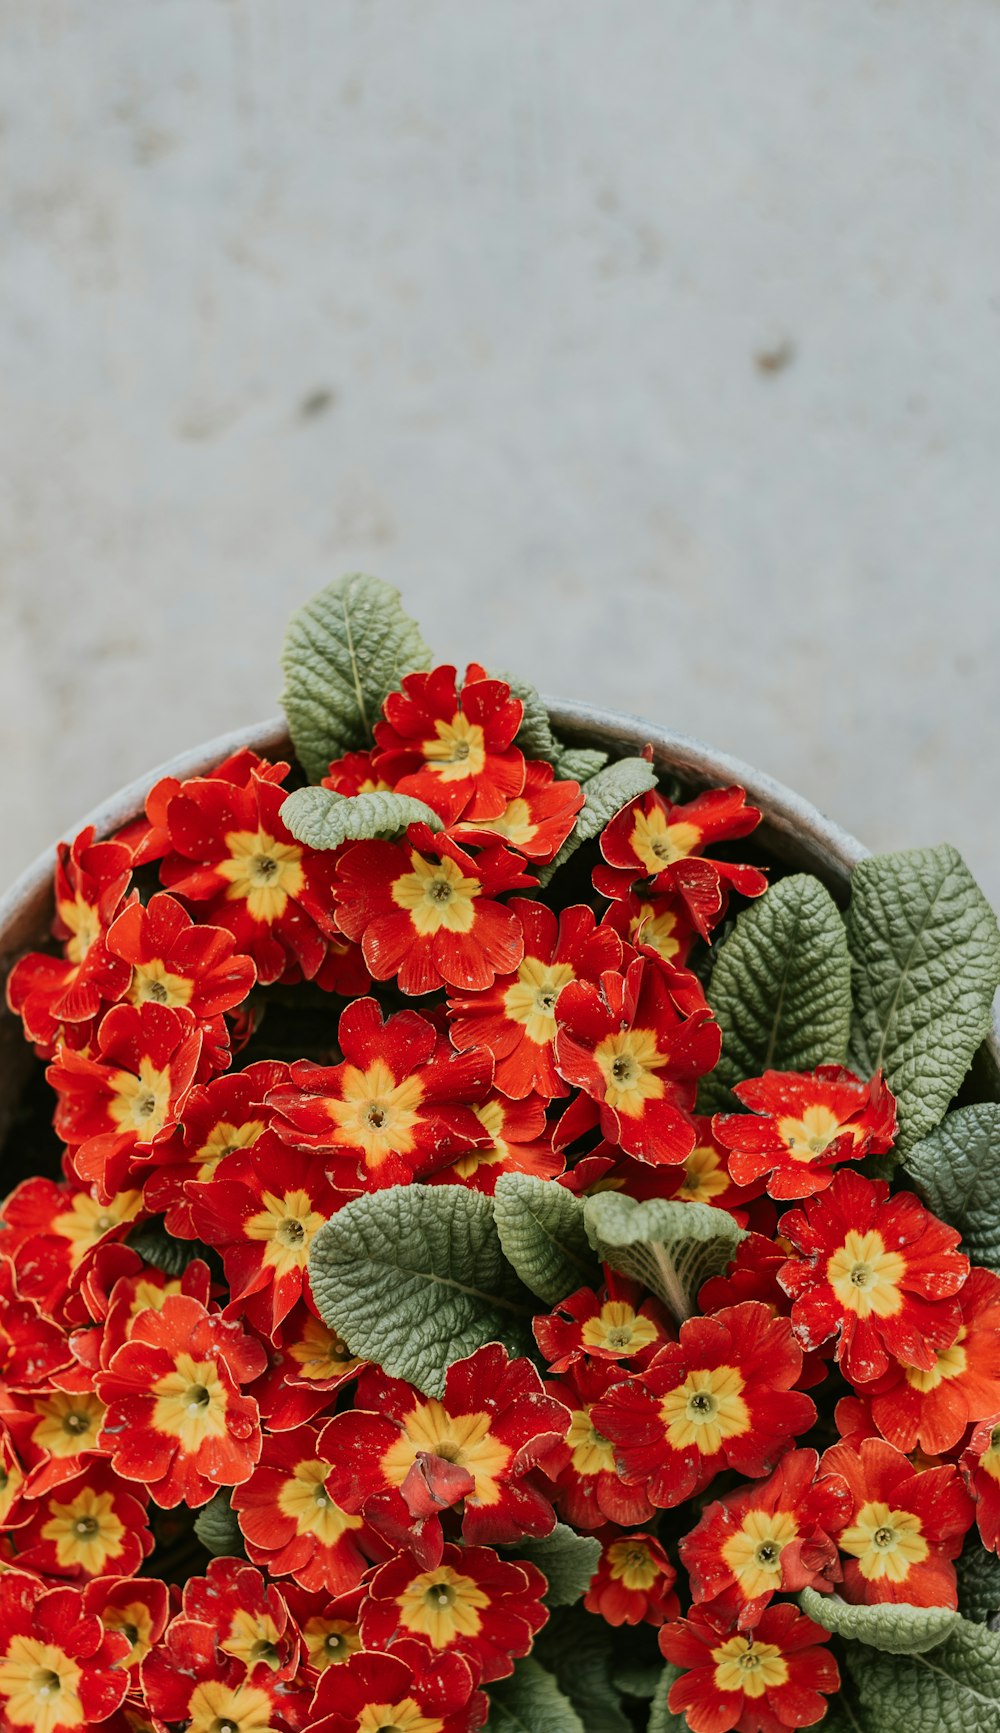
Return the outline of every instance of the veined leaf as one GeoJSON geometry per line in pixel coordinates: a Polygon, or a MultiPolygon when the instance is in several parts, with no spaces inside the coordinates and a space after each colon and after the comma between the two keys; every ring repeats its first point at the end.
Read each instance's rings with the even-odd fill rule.
{"type": "Polygon", "coordinates": [[[562,749],[555,763],[557,777],[563,780],[574,780],[582,786],[589,782],[608,763],[608,754],[600,750],[588,748],[567,747],[562,749]]]}
{"type": "Polygon", "coordinates": [[[542,868],[538,876],[540,886],[547,885],[556,871],[571,857],[582,844],[598,836],[612,818],[634,799],[655,787],[657,778],[652,765],[642,757],[630,757],[614,761],[591,777],[585,785],[585,801],[577,817],[574,828],[552,861],[542,868]]]}
{"type": "Polygon", "coordinates": [[[836,1594],[826,1595],[807,1587],[799,1597],[803,1612],[816,1623],[832,1633],[893,1655],[919,1654],[932,1649],[945,1639],[960,1620],[957,1612],[943,1607],[920,1607],[897,1603],[857,1605],[847,1603],[836,1594]]]}
{"type": "Polygon", "coordinates": [[[602,1619],[578,1607],[557,1609],[536,1641],[536,1651],[545,1667],[551,1670],[559,1688],[570,1701],[587,1733],[600,1728],[601,1733],[632,1733],[632,1727],[622,1708],[619,1692],[612,1679],[613,1658],[620,1633],[611,1629],[602,1619]]]}
{"type": "Polygon", "coordinates": [[[494,1213],[502,1251],[524,1283],[551,1306],[577,1289],[600,1280],[600,1270],[590,1248],[584,1221],[584,1203],[561,1185],[524,1173],[507,1173],[498,1180],[494,1196],[494,1213]]]}
{"type": "Polygon", "coordinates": [[[906,1733],[991,1733],[1000,1728],[1000,1634],[960,1618],[947,1638],[928,1653],[890,1655],[850,1641],[846,1644],[847,1666],[860,1702],[864,1733],[882,1733],[883,1729],[903,1728],[906,1733]]]}
{"type": "Polygon", "coordinates": [[[623,1194],[606,1191],[585,1200],[585,1220],[590,1241],[602,1262],[639,1282],[659,1297],[680,1323],[696,1312],[699,1289],[709,1277],[724,1272],[745,1234],[727,1213],[696,1202],[656,1199],[640,1203],[623,1194]]]}
{"type": "Polygon", "coordinates": [[[670,1710],[667,1701],[669,1691],[672,1685],[682,1674],[681,1669],[667,1662],[664,1667],[651,1704],[648,1725],[648,1733],[689,1733],[689,1723],[684,1715],[670,1710]]]}
{"type": "Polygon", "coordinates": [[[148,1263],[170,1277],[179,1277],[196,1258],[211,1262],[214,1254],[202,1241],[181,1239],[167,1232],[163,1216],[156,1216],[138,1224],[128,1234],[126,1243],[148,1263]]]}
{"type": "Polygon", "coordinates": [[[314,1237],[309,1266],[314,1298],[323,1318],[345,1341],[352,1353],[377,1363],[391,1376],[405,1378],[429,1395],[441,1396],[448,1365],[493,1340],[501,1341],[513,1355],[530,1350],[529,1321],[535,1306],[503,1255],[494,1220],[491,1199],[461,1186],[396,1186],[355,1199],[327,1221],[314,1237]]]}
{"type": "Polygon", "coordinates": [[[898,1154],[902,1155],[939,1123],[990,1026],[992,1000],[1000,978],[1000,934],[993,911],[957,851],[949,845],[867,858],[854,868],[847,933],[854,966],[855,1018],[850,1051],[853,1068],[866,1077],[882,1067],[899,1104],[898,1154]]]}
{"type": "Polygon", "coordinates": [[[738,916],[733,930],[716,955],[708,991],[709,1001],[722,1030],[722,1055],[714,1071],[703,1080],[701,1103],[706,1111],[731,1110],[737,1106],[730,1092],[733,1085],[769,1069],[798,1071],[846,1061],[851,1019],[851,965],[843,919],[828,892],[817,879],[800,873],[777,882],[738,916]]]}
{"type": "Polygon", "coordinates": [[[230,1501],[230,1488],[221,1488],[197,1513],[194,1524],[195,1533],[199,1541],[213,1557],[246,1557],[243,1536],[230,1501]]]}
{"type": "Polygon", "coordinates": [[[293,615],[287,630],[282,658],[286,684],[282,699],[295,751],[311,782],[319,782],[331,760],[352,749],[367,747],[372,743],[372,730],[386,695],[398,687],[404,674],[431,666],[431,653],[414,621],[403,610],[398,591],[379,578],[354,573],[330,583],[293,615]]]}
{"type": "Polygon", "coordinates": [[[544,1597],[545,1604],[552,1608],[570,1606],[578,1602],[586,1591],[597,1568],[601,1552],[601,1543],[595,1536],[580,1534],[567,1525],[557,1522],[552,1532],[543,1538],[523,1538],[508,1549],[513,1559],[524,1559],[538,1567],[548,1579],[548,1589],[544,1597]]]}
{"type": "Polygon", "coordinates": [[[975,1529],[973,1529],[956,1564],[958,1583],[959,1610],[965,1618],[978,1623],[986,1623],[1000,1618],[1000,1557],[984,1548],[975,1529]]]}
{"type": "Polygon", "coordinates": [[[512,1675],[489,1685],[490,1710],[486,1733],[592,1733],[581,1721],[569,1701],[559,1689],[554,1677],[531,1656],[517,1661],[512,1675]]]}
{"type": "Polygon", "coordinates": [[[506,672],[495,677],[508,683],[512,695],[522,701],[524,713],[514,744],[529,758],[546,760],[554,764],[565,749],[552,731],[548,711],[537,689],[529,682],[506,672]]]}
{"type": "Polygon", "coordinates": [[[1000,1104],[992,1102],[965,1106],[948,1113],[940,1124],[906,1154],[903,1164],[933,1212],[961,1232],[964,1250],[971,1260],[1000,1273],[1000,1104]]]}
{"type": "Polygon", "coordinates": [[[326,788],[312,786],[292,791],[280,809],[281,819],[297,840],[316,850],[335,849],[347,841],[395,837],[411,823],[425,823],[434,831],[440,831],[443,820],[428,806],[416,798],[382,791],[344,797],[326,788]]]}

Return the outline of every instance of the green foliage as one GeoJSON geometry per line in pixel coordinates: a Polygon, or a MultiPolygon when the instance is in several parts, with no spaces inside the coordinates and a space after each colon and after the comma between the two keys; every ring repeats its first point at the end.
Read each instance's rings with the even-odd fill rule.
{"type": "Polygon", "coordinates": [[[496,1226],[503,1252],[523,1282],[551,1306],[578,1288],[599,1281],[600,1271],[590,1247],[585,1226],[583,1202],[562,1186],[528,1174],[509,1173],[500,1177],[493,1197],[496,1226]]]}
{"type": "Polygon", "coordinates": [[[530,1297],[503,1256],[490,1198],[459,1186],[422,1187],[396,1186],[355,1199],[327,1221],[315,1236],[310,1257],[312,1289],[320,1314],[356,1354],[379,1364],[390,1376],[406,1378],[430,1395],[441,1395],[448,1365],[497,1339],[513,1354],[526,1353],[532,1344],[528,1324],[534,1308],[530,1297]]]}
{"type": "Polygon", "coordinates": [[[664,1667],[651,1705],[648,1726],[648,1733],[689,1733],[689,1724],[685,1715],[670,1710],[667,1703],[668,1694],[672,1685],[681,1675],[681,1669],[668,1663],[664,1667]]]}
{"type": "Polygon", "coordinates": [[[851,965],[843,919],[828,892],[816,878],[802,874],[782,879],[739,915],[733,930],[718,951],[711,974],[708,997],[724,1038],[719,1066],[703,1081],[701,1103],[705,1111],[732,1109],[737,1105],[730,1093],[733,1085],[767,1070],[809,1070],[823,1063],[845,1062],[851,1023],[851,965]]]}
{"type": "Polygon", "coordinates": [[[431,653],[414,622],[403,610],[398,591],[383,580],[362,574],[350,574],[326,586],[293,615],[287,630],[282,658],[285,681],[282,703],[297,756],[311,782],[317,782],[325,773],[331,760],[350,750],[371,746],[373,727],[387,693],[397,688],[404,674],[431,666],[431,653]]]}
{"type": "Polygon", "coordinates": [[[411,823],[426,823],[433,832],[442,829],[442,820],[428,805],[412,797],[381,791],[346,797],[323,787],[307,787],[292,792],[283,803],[280,813],[282,820],[295,838],[315,850],[333,850],[348,841],[395,837],[411,823]]]}
{"type": "Polygon", "coordinates": [[[604,751],[588,748],[567,747],[561,751],[556,761],[556,774],[560,779],[576,781],[582,786],[589,782],[608,763],[608,754],[604,751]]]}
{"type": "Polygon", "coordinates": [[[633,1733],[633,1728],[622,1707],[618,1690],[612,1680],[613,1659],[620,1633],[612,1630],[604,1620],[580,1607],[556,1611],[536,1642],[536,1650],[553,1674],[560,1689],[571,1702],[587,1733],[633,1733]]]}
{"type": "Polygon", "coordinates": [[[590,1241],[602,1262],[643,1284],[665,1303],[679,1323],[697,1312],[697,1297],[702,1284],[711,1276],[724,1272],[745,1234],[727,1213],[696,1202],[655,1199],[641,1204],[624,1194],[605,1192],[585,1200],[585,1220],[590,1241]]]}
{"type": "Polygon", "coordinates": [[[564,750],[562,744],[553,733],[547,708],[536,688],[529,682],[506,672],[495,677],[507,682],[514,697],[520,699],[524,707],[524,714],[514,743],[528,758],[548,760],[554,764],[564,750]]]}
{"type": "Polygon", "coordinates": [[[149,1264],[171,1278],[179,1277],[193,1260],[200,1259],[212,1262],[213,1252],[199,1240],[180,1239],[167,1232],[163,1216],[155,1216],[139,1224],[129,1232],[126,1243],[149,1264]]]}
{"type": "Polygon", "coordinates": [[[965,1618],[977,1623],[985,1623],[1000,1615],[1000,1557],[984,1548],[975,1528],[967,1538],[965,1548],[956,1563],[958,1586],[959,1610],[965,1618]]]}
{"type": "Polygon", "coordinates": [[[933,1212],[961,1232],[964,1252],[974,1261],[1000,1273],[1000,1104],[992,1102],[961,1107],[946,1115],[942,1122],[906,1154],[903,1164],[933,1212]]]}
{"type": "Polygon", "coordinates": [[[558,1522],[550,1535],[538,1539],[524,1538],[509,1548],[512,1558],[524,1559],[538,1567],[548,1579],[548,1589],[544,1597],[545,1604],[551,1608],[571,1606],[580,1600],[587,1589],[600,1559],[601,1543],[595,1536],[580,1534],[567,1525],[558,1522]]]}
{"type": "Polygon", "coordinates": [[[919,1607],[898,1603],[851,1605],[835,1594],[825,1596],[808,1587],[800,1594],[800,1604],[804,1613],[816,1623],[832,1633],[886,1653],[904,1655],[922,1653],[935,1647],[947,1637],[959,1620],[958,1613],[943,1607],[919,1607]]]}
{"type": "Polygon", "coordinates": [[[656,786],[656,774],[649,761],[640,757],[629,757],[611,763],[591,777],[585,786],[585,801],[573,829],[551,863],[542,868],[538,876],[540,885],[547,885],[555,873],[576,851],[582,844],[596,838],[613,817],[634,799],[656,786]]]}
{"type": "Polygon", "coordinates": [[[906,1733],[997,1733],[1000,1728],[1000,1634],[959,1618],[948,1637],[927,1653],[891,1655],[852,1641],[846,1644],[847,1668],[860,1702],[859,1724],[865,1733],[888,1733],[895,1728],[904,1728],[906,1733]]]}
{"type": "Polygon", "coordinates": [[[866,858],[854,870],[847,933],[854,966],[855,1017],[851,1047],[851,1065],[864,1077],[882,1068],[899,1103],[898,1154],[903,1155],[937,1125],[962,1081],[975,1052],[989,1030],[992,999],[1000,978],[1000,935],[994,913],[957,851],[949,845],[866,858]]]}
{"type": "Polygon", "coordinates": [[[202,1507],[195,1518],[194,1529],[198,1540],[213,1557],[246,1557],[243,1538],[236,1515],[231,1506],[229,1488],[222,1488],[202,1507]]]}
{"type": "Polygon", "coordinates": [[[517,1662],[512,1676],[489,1685],[490,1711],[485,1733],[594,1733],[594,1729],[586,1728],[550,1673],[531,1656],[517,1662]]]}

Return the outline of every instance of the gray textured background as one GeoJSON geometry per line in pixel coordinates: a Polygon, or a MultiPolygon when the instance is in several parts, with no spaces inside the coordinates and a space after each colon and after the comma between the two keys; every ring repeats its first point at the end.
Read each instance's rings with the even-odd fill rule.
{"type": "Polygon", "coordinates": [[[0,868],[6,880],[99,796],[177,749],[276,709],[278,639],[288,611],[331,575],[364,567],[399,583],[443,658],[478,656],[561,692],[643,712],[753,760],[813,799],[875,848],[952,839],[1000,903],[996,753],[1000,512],[1000,9],[994,0],[312,0],[0,0],[0,603],[0,712],[5,786],[0,868]]]}

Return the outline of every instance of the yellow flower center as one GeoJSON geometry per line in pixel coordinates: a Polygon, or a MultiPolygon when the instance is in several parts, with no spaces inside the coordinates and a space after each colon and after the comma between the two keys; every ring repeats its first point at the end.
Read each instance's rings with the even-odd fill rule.
{"type": "Polygon", "coordinates": [[[843,1245],[828,1259],[826,1275],[841,1305],[864,1320],[873,1314],[879,1317],[892,1316],[900,1310],[903,1300],[898,1284],[906,1270],[905,1260],[896,1252],[887,1251],[881,1234],[875,1229],[863,1234],[850,1229],[843,1245]]]}
{"type": "Polygon", "coordinates": [[[678,1198],[687,1201],[703,1201],[721,1195],[726,1189],[729,1182],[728,1173],[717,1151],[711,1146],[698,1145],[684,1161],[684,1183],[676,1194],[678,1198]]]}
{"type": "Polygon", "coordinates": [[[457,712],[450,721],[435,720],[435,737],[421,742],[421,750],[428,768],[444,782],[459,781],[480,776],[484,770],[486,759],[484,734],[480,725],[470,722],[463,712],[457,712]]]}
{"type": "Polygon", "coordinates": [[[84,1727],[86,1722],[78,1691],[82,1675],[80,1666],[56,1646],[28,1636],[12,1636],[0,1665],[0,1694],[5,1699],[3,1707],[5,1719],[11,1726],[30,1728],[32,1733],[56,1733],[56,1729],[84,1727]]]}
{"type": "Polygon", "coordinates": [[[68,1503],[51,1502],[49,1508],[52,1514],[41,1530],[42,1538],[54,1542],[59,1565],[63,1570],[79,1565],[87,1575],[104,1574],[109,1560],[119,1557],[123,1550],[124,1525],[114,1511],[114,1499],[111,1493],[97,1493],[91,1488],[86,1488],[68,1503]]]}
{"type": "Polygon", "coordinates": [[[153,1619],[148,1606],[141,1600],[122,1607],[108,1606],[102,1610],[101,1617],[106,1628],[121,1632],[131,1644],[131,1651],[120,1665],[127,1668],[137,1665],[145,1656],[152,1646],[153,1619]]]}
{"type": "Polygon", "coordinates": [[[34,1403],[39,1419],[32,1431],[32,1441],[55,1458],[70,1458],[93,1446],[105,1412],[105,1406],[94,1393],[69,1394],[56,1391],[34,1403]]]}
{"type": "Polygon", "coordinates": [[[524,1027],[527,1038],[537,1045],[544,1046],[552,1041],[556,1032],[555,1004],[561,989],[575,978],[572,966],[567,963],[546,964],[536,957],[526,957],[518,968],[517,978],[504,993],[504,1009],[507,1016],[524,1027]]]}
{"type": "Polygon", "coordinates": [[[801,1118],[783,1117],[778,1119],[777,1126],[779,1134],[785,1142],[789,1153],[794,1160],[807,1163],[825,1152],[841,1133],[842,1128],[841,1121],[827,1106],[816,1104],[804,1109],[801,1118]]]}
{"type": "Polygon", "coordinates": [[[500,1135],[503,1128],[504,1110],[499,1102],[492,1101],[473,1106],[474,1113],[494,1141],[491,1147],[470,1151],[450,1163],[445,1171],[459,1179],[468,1179],[482,1167],[488,1167],[504,1163],[510,1156],[510,1148],[500,1135]]]}
{"type": "Polygon", "coordinates": [[[290,1478],[283,1483],[277,1500],[280,1511],[296,1523],[297,1534],[313,1534],[322,1546],[334,1546],[346,1531],[362,1527],[362,1517],[349,1515],[329,1496],[324,1483],[330,1472],[330,1464],[317,1460],[304,1460],[297,1463],[290,1478]]]}
{"type": "Polygon", "coordinates": [[[663,1065],[667,1056],[658,1046],[655,1034],[651,1029],[635,1029],[607,1035],[594,1051],[594,1058],[605,1080],[605,1102],[615,1111],[628,1117],[641,1117],[646,1100],[659,1100],[664,1095],[664,1084],[654,1067],[663,1065]]]}
{"type": "Polygon", "coordinates": [[[530,806],[525,799],[519,797],[510,801],[502,814],[488,820],[463,820],[470,828],[499,834],[516,848],[522,848],[533,839],[539,829],[538,823],[532,818],[530,806]]]}
{"type": "Polygon", "coordinates": [[[302,1628],[309,1664],[320,1672],[332,1664],[344,1661],[361,1648],[360,1634],[357,1626],[341,1620],[328,1620],[318,1616],[309,1619],[302,1628]]]}
{"type": "Polygon", "coordinates": [[[444,1723],[439,1717],[427,1717],[414,1700],[408,1697],[394,1704],[370,1704],[365,1706],[357,1723],[357,1733],[442,1733],[444,1723]]]}
{"type": "Polygon", "coordinates": [[[275,1733],[271,1715],[271,1700],[262,1689],[243,1682],[233,1688],[220,1681],[209,1681],[195,1686],[188,1705],[187,1733],[275,1733]]]}
{"type": "Polygon", "coordinates": [[[405,1156],[415,1148],[414,1132],[419,1120],[418,1110],[424,1097],[424,1087],[416,1073],[396,1084],[391,1071],[384,1061],[376,1059],[366,1072],[351,1065],[344,1067],[341,1099],[327,1098],[327,1109],[337,1128],[332,1134],[334,1144],[361,1150],[369,1167],[378,1167],[393,1153],[405,1156]]]}
{"type": "Polygon", "coordinates": [[[501,1495],[499,1480],[511,1456],[511,1450],[490,1432],[491,1415],[483,1412],[450,1417],[439,1400],[432,1399],[416,1405],[406,1417],[403,1432],[383,1456],[381,1466],[390,1484],[400,1487],[420,1453],[435,1455],[466,1470],[474,1482],[473,1498],[480,1506],[490,1506],[498,1502],[501,1495]]]}
{"type": "Polygon", "coordinates": [[[397,1601],[402,1626],[428,1639],[433,1649],[447,1648],[458,1636],[474,1637],[482,1627],[481,1609],[489,1605],[489,1598],[470,1577],[460,1574],[448,1566],[442,1565],[414,1577],[397,1601]]]}
{"type": "Polygon", "coordinates": [[[794,1517],[787,1511],[752,1510],[747,1513],[739,1530],[724,1543],[721,1554],[748,1600],[780,1588],[781,1578],[781,1554],[784,1547],[799,1534],[794,1517]]]}
{"type": "Polygon", "coordinates": [[[362,1364],[361,1360],[353,1355],[340,1336],[310,1314],[304,1324],[301,1337],[289,1346],[289,1353],[300,1369],[300,1375],[308,1381],[321,1381],[337,1376],[362,1364]]]}
{"type": "Polygon", "coordinates": [[[470,932],[475,920],[474,902],[482,890],[478,879],[465,876],[453,860],[446,856],[439,862],[429,861],[411,849],[411,871],[396,878],[391,887],[392,900],[408,913],[418,937],[428,937],[442,930],[462,934],[470,932]]]}
{"type": "Polygon", "coordinates": [[[747,1697],[754,1699],[764,1696],[767,1691],[775,1689],[787,1682],[789,1671],[787,1662],[776,1645],[738,1636],[734,1636],[710,1652],[715,1663],[714,1682],[718,1690],[724,1692],[741,1692],[747,1697]]]}
{"type": "Polygon", "coordinates": [[[153,1413],[153,1424],[156,1429],[178,1438],[185,1454],[195,1454],[206,1439],[226,1436],[227,1396],[214,1361],[196,1362],[185,1352],[177,1356],[174,1371],[163,1376],[152,1385],[152,1392],[156,1397],[153,1413]]]}
{"type": "Polygon", "coordinates": [[[8,1466],[0,1465],[0,1523],[5,1522],[18,1497],[25,1478],[18,1464],[12,1459],[8,1466]]]}
{"type": "Polygon", "coordinates": [[[629,1591],[648,1591],[660,1575],[660,1568],[646,1545],[627,1539],[615,1543],[608,1549],[607,1560],[612,1578],[621,1581],[629,1591]]]}
{"type": "Polygon", "coordinates": [[[741,1393],[744,1387],[743,1377],[735,1367],[723,1366],[717,1368],[692,1370],[682,1385],[668,1392],[661,1400],[661,1412],[669,1442],[674,1449],[685,1450],[693,1446],[706,1455],[716,1455],[725,1439],[745,1433],[750,1427],[749,1412],[741,1393]]]}
{"type": "Polygon", "coordinates": [[[992,1478],[1000,1482],[1000,1425],[992,1430],[989,1446],[979,1459],[979,1466],[992,1478]]]}
{"type": "Polygon", "coordinates": [[[205,1181],[213,1177],[217,1165],[222,1158],[244,1148],[252,1147],[264,1133],[266,1127],[263,1121],[254,1119],[238,1126],[225,1121],[218,1122],[197,1150],[200,1161],[196,1176],[199,1181],[205,1181]]]}
{"type": "Polygon", "coordinates": [[[226,1637],[219,1645],[224,1651],[243,1663],[248,1670],[264,1663],[274,1671],[280,1664],[280,1632],[270,1614],[254,1612],[241,1607],[235,1609],[226,1637]]]}
{"type": "Polygon", "coordinates": [[[631,942],[649,946],[667,961],[672,961],[680,951],[680,939],[678,933],[679,922],[676,914],[668,910],[655,914],[653,903],[640,902],[637,912],[629,920],[629,938],[631,942]],[[639,933],[640,926],[642,930],[640,940],[639,933]]]}
{"type": "Polygon", "coordinates": [[[658,806],[649,813],[636,812],[630,841],[633,851],[651,876],[657,874],[667,866],[688,856],[700,846],[702,833],[695,825],[683,821],[668,823],[666,815],[658,806]]]}
{"type": "Polygon", "coordinates": [[[591,1349],[601,1349],[623,1355],[634,1354],[649,1346],[657,1337],[656,1325],[648,1318],[636,1313],[632,1306],[623,1301],[609,1300],[604,1303],[598,1316],[586,1320],[581,1333],[582,1346],[591,1349]]]}
{"type": "Polygon", "coordinates": [[[566,1441],[572,1451],[572,1464],[577,1473],[583,1476],[592,1476],[604,1472],[616,1473],[616,1464],[613,1444],[595,1428],[592,1422],[589,1408],[573,1411],[566,1441]]]}
{"type": "Polygon", "coordinates": [[[923,1535],[921,1519],[909,1511],[893,1510],[884,1502],[872,1501],[861,1507],[852,1526],[842,1532],[839,1542],[841,1549],[857,1557],[862,1575],[868,1580],[886,1579],[894,1583],[904,1582],[912,1566],[922,1562],[929,1556],[929,1546],[923,1535]]]}
{"type": "Polygon", "coordinates": [[[65,949],[68,960],[79,966],[100,934],[101,928],[97,911],[79,895],[73,901],[63,900],[58,903],[57,912],[60,920],[69,930],[71,936],[65,942],[65,949]]]}
{"type": "Polygon", "coordinates": [[[265,1242],[264,1265],[274,1268],[277,1277],[307,1266],[311,1241],[325,1219],[313,1207],[308,1193],[303,1189],[297,1189],[281,1196],[266,1190],[260,1195],[264,1208],[243,1222],[243,1232],[248,1239],[265,1242]]]}
{"type": "Polygon", "coordinates": [[[904,1368],[904,1375],[907,1382],[920,1393],[926,1393],[938,1388],[941,1383],[961,1376],[967,1370],[967,1352],[961,1345],[968,1333],[963,1325],[959,1330],[954,1343],[937,1353],[934,1367],[928,1370],[908,1366],[904,1368]]]}
{"type": "Polygon", "coordinates": [[[122,1071],[115,1071],[110,1079],[111,1097],[108,1103],[108,1113],[120,1130],[137,1132],[140,1141],[151,1141],[165,1124],[171,1099],[172,1085],[169,1070],[158,1071],[147,1056],[140,1058],[138,1076],[122,1071]]]}
{"type": "Polygon", "coordinates": [[[69,1209],[55,1217],[52,1224],[53,1232],[69,1241],[71,1248],[71,1267],[75,1269],[88,1250],[102,1239],[106,1233],[134,1218],[139,1212],[142,1201],[141,1191],[119,1193],[109,1204],[102,1204],[85,1193],[76,1193],[71,1200],[69,1209]]]}
{"type": "Polygon", "coordinates": [[[297,897],[306,882],[302,863],[302,849],[294,844],[280,842],[261,828],[256,832],[231,832],[224,838],[230,857],[219,862],[217,870],[229,883],[226,893],[227,900],[245,900],[250,917],[259,923],[272,924],[284,916],[289,898],[297,897]]]}
{"type": "Polygon", "coordinates": [[[168,971],[161,959],[154,959],[144,964],[135,965],[127,997],[134,1004],[153,1002],[174,1007],[187,1006],[192,996],[194,984],[191,980],[168,971]]]}

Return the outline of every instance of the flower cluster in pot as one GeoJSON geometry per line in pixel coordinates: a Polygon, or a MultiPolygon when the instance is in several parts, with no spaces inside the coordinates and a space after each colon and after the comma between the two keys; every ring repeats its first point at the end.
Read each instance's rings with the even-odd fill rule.
{"type": "MultiPolygon", "coordinates": [[[[741,1076],[721,1112],[705,1108],[723,1037],[705,992],[707,947],[728,914],[773,892],[739,845],[760,819],[738,786],[673,800],[645,758],[610,766],[553,738],[532,699],[475,665],[402,672],[383,695],[369,746],[327,760],[315,787],[244,749],[201,778],[157,783],[142,818],[108,841],[86,831],[58,852],[54,951],[22,957],[8,978],[8,1000],[47,1069],[62,1166],[19,1184],[0,1211],[0,1712],[8,1726],[57,1733],[89,1726],[222,1733],[467,1733],[523,1701],[573,1700],[546,1642],[572,1600],[648,1665],[659,1648],[664,1709],[697,1733],[771,1733],[821,1722],[842,1681],[822,1606],[957,1609],[957,1557],[1000,1544],[1000,1276],[960,1250],[961,1235],[907,1186],[872,1175],[897,1138],[897,1100],[881,1070],[860,1076],[841,1061],[741,1076]],[[535,1283],[507,1235],[511,1329],[452,1343],[430,1286],[419,1316],[401,1311],[390,1352],[380,1353],[321,1283],[323,1236],[369,1231],[391,1203],[406,1235],[431,1218],[456,1233],[456,1194],[473,1225],[521,1216],[561,1245],[535,1283]],[[614,1212],[647,1210],[697,1241],[694,1289],[664,1231],[615,1234],[614,1212]],[[300,1004],[320,1044],[293,1045],[300,1004]]],[[[611,1725],[645,1726],[646,1691],[622,1687],[611,1725]]],[[[479,1292],[468,1270],[434,1273],[439,1287],[479,1292]]]]}

